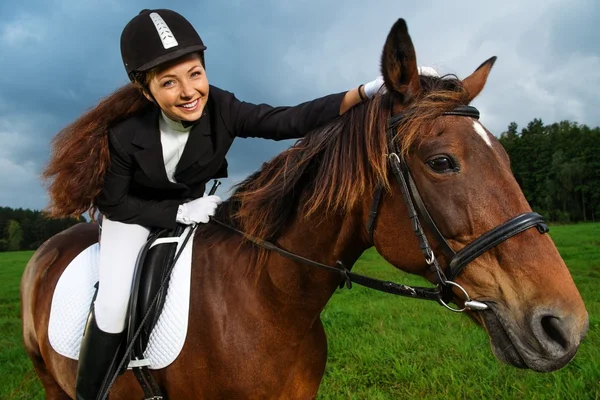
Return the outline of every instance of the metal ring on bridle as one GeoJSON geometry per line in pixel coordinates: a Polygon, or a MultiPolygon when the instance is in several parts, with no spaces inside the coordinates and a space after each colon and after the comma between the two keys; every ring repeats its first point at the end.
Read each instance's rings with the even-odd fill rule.
{"type": "MultiPolygon", "coordinates": [[[[470,301],[470,297],[464,288],[458,284],[454,282],[450,281],[446,281],[445,280],[444,285],[450,285],[458,288],[464,294],[465,298],[465,302],[470,301]]],[[[468,307],[463,307],[462,309],[454,308],[445,303],[441,297],[440,296],[439,303],[451,311],[456,312],[461,312],[465,311],[468,307]]]]}
{"type": "Polygon", "coordinates": [[[480,301],[472,300],[464,288],[455,282],[446,280],[443,285],[449,285],[457,287],[461,291],[462,291],[465,297],[464,303],[464,307],[462,309],[458,309],[451,307],[440,298],[438,300],[439,303],[451,311],[456,312],[462,312],[466,310],[477,311],[482,311],[488,309],[488,305],[480,301]]]}

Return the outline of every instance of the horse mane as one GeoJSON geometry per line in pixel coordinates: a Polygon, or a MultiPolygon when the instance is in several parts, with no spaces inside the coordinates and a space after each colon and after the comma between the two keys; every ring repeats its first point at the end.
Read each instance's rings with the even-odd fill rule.
{"type": "MultiPolygon", "coordinates": [[[[262,165],[260,169],[235,186],[232,196],[218,208],[215,218],[242,231],[247,235],[264,240],[273,241],[281,236],[294,218],[306,217],[319,212],[326,216],[336,213],[343,215],[350,212],[364,196],[371,197],[378,184],[386,191],[390,190],[387,159],[388,147],[386,131],[394,94],[386,93],[375,97],[348,110],[345,114],[326,125],[311,132],[286,150],[262,165]]],[[[403,110],[405,118],[398,127],[394,137],[401,150],[400,157],[406,157],[416,141],[425,137],[429,132],[427,126],[442,113],[468,101],[468,95],[461,82],[453,74],[442,77],[421,76],[422,95],[403,110]]],[[[211,229],[215,224],[207,224],[203,231],[211,242],[237,234],[221,228],[211,229]]]]}

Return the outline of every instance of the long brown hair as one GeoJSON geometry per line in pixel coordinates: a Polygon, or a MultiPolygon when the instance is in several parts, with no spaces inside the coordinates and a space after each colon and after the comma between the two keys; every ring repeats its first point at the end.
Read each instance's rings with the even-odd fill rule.
{"type": "Polygon", "coordinates": [[[40,176],[47,183],[50,200],[47,210],[51,217],[79,216],[87,211],[93,221],[96,208],[94,201],[102,189],[105,175],[110,162],[108,143],[108,131],[115,124],[151,106],[151,104],[137,87],[132,84],[127,84],[100,101],[98,105],[82,115],[72,123],[60,131],[52,141],[51,156],[48,164],[40,176]]]}

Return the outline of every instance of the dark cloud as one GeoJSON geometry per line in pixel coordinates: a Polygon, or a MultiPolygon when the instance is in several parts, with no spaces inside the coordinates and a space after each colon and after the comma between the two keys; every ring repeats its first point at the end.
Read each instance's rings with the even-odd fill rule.
{"type": "Polygon", "coordinates": [[[555,15],[549,16],[550,22],[549,44],[552,52],[559,58],[582,54],[600,56],[600,31],[597,24],[600,20],[600,3],[589,0],[587,1],[572,2],[567,5],[563,5],[555,15]]]}

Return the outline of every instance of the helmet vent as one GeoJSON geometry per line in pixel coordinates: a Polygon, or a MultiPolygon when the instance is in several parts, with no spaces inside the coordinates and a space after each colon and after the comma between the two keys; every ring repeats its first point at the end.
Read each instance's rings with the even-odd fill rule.
{"type": "Polygon", "coordinates": [[[170,29],[161,16],[157,12],[153,12],[149,15],[152,20],[158,33],[164,48],[167,49],[174,47],[178,45],[178,43],[170,29]]]}

